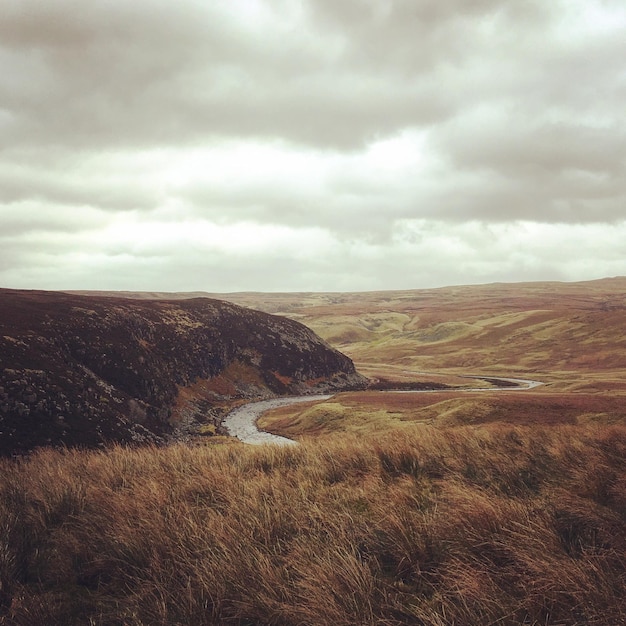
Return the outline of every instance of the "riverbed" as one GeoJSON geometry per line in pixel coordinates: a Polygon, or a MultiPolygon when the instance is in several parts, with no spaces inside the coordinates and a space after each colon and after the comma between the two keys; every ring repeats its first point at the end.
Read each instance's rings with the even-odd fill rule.
{"type": "Polygon", "coordinates": [[[248,444],[259,444],[272,443],[282,445],[293,445],[297,443],[290,439],[263,431],[258,430],[256,423],[257,419],[265,412],[278,407],[303,402],[309,402],[330,399],[332,395],[320,395],[294,396],[265,400],[246,404],[230,412],[223,420],[223,425],[229,434],[248,444]]]}
{"type": "MultiPolygon", "coordinates": [[[[330,399],[334,394],[319,395],[292,396],[259,401],[246,404],[231,411],[223,420],[223,425],[229,434],[248,444],[260,444],[271,443],[281,445],[294,445],[298,443],[288,438],[257,429],[257,421],[263,413],[278,407],[304,402],[320,401],[330,399]]],[[[428,393],[493,392],[521,391],[531,389],[544,383],[534,380],[498,377],[484,377],[476,375],[466,375],[467,378],[498,380],[516,385],[511,387],[484,387],[440,389],[430,390],[388,390],[380,393],[428,393]]]]}

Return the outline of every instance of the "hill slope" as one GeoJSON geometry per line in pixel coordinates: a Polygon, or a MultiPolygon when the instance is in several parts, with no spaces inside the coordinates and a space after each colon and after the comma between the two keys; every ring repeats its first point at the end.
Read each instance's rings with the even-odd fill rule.
{"type": "Polygon", "coordinates": [[[390,367],[388,374],[397,376],[403,371],[461,373],[490,372],[494,374],[546,378],[557,380],[621,378],[626,366],[626,277],[576,283],[519,283],[466,286],[408,291],[320,294],[229,294],[222,297],[234,303],[297,319],[353,359],[360,371],[375,375],[390,367]]]}
{"type": "MultiPolygon", "coordinates": [[[[484,372],[505,375],[549,376],[553,380],[571,380],[582,374],[587,380],[600,378],[604,389],[611,379],[622,380],[626,364],[626,276],[582,282],[536,282],[461,286],[432,289],[354,293],[238,293],[210,295],[239,305],[289,317],[307,325],[332,345],[351,357],[361,372],[399,378],[408,373],[434,372],[450,374],[484,372]]],[[[174,296],[165,294],[128,293],[134,298],[174,296]]],[[[178,299],[192,294],[176,294],[178,299]]]]}
{"type": "Polygon", "coordinates": [[[54,444],[95,446],[109,441],[132,442],[155,441],[172,433],[178,423],[192,420],[207,411],[218,422],[215,407],[234,399],[362,387],[364,381],[348,358],[326,344],[306,327],[294,321],[206,298],[177,301],[134,301],[117,297],[86,297],[53,292],[0,290],[0,454],[21,452],[39,445],[54,444]]]}

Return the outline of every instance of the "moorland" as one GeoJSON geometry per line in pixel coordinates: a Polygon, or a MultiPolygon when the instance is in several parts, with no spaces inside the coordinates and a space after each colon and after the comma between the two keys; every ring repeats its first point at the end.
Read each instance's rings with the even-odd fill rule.
{"type": "Polygon", "coordinates": [[[203,438],[201,443],[80,450],[41,449],[18,460],[1,460],[0,524],[4,539],[0,552],[0,624],[277,624],[473,625],[478,624],[626,624],[626,377],[626,278],[584,283],[531,283],[361,294],[223,294],[220,298],[301,321],[354,361],[358,370],[373,379],[401,382],[442,383],[455,388],[419,394],[366,390],[338,393],[329,400],[281,408],[261,418],[264,429],[298,439],[298,446],[249,446],[221,437],[203,438]],[[538,380],[545,384],[528,390],[500,388],[494,379],[498,376],[538,380]],[[483,376],[492,391],[470,391],[477,381],[466,376],[483,376]]]}
{"type": "MultiPolygon", "coordinates": [[[[530,283],[465,286],[416,291],[340,294],[223,294],[233,302],[285,315],[301,321],[352,359],[359,371],[371,378],[399,381],[439,382],[458,387],[476,387],[474,376],[506,376],[541,381],[543,385],[521,393],[449,393],[405,396],[367,392],[335,397],[328,405],[329,416],[345,404],[348,419],[330,420],[325,428],[350,429],[350,420],[360,422],[359,411],[366,422],[374,406],[378,415],[367,428],[380,426],[384,416],[390,425],[419,421],[447,426],[496,422],[515,424],[570,424],[599,421],[604,424],[622,423],[626,410],[626,278],[615,278],[579,283],[530,283]]],[[[293,425],[281,434],[306,433],[293,425]]]]}
{"type": "Polygon", "coordinates": [[[234,403],[266,396],[355,388],[364,384],[364,378],[355,372],[352,362],[298,322],[207,298],[176,300],[135,300],[117,297],[89,297],[52,292],[0,290],[0,455],[22,454],[41,446],[97,447],[115,443],[162,443],[201,434],[212,435],[219,431],[222,413],[234,403]]]}

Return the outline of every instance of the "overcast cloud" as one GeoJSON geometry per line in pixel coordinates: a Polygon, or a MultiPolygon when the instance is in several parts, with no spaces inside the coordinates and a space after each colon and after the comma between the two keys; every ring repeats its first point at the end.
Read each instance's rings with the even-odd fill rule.
{"type": "Polygon", "coordinates": [[[530,280],[583,280],[626,273],[626,5],[620,0],[136,0],[3,0],[0,9],[0,287],[55,289],[338,291],[428,287],[451,284],[530,280]]]}

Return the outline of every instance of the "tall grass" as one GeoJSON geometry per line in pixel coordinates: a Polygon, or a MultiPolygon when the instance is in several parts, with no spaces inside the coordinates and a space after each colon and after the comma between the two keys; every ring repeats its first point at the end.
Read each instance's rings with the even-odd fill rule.
{"type": "Polygon", "coordinates": [[[378,436],[347,436],[290,447],[154,448],[92,452],[43,450],[22,461],[2,461],[0,495],[0,623],[14,625],[60,624],[139,625],[184,624],[271,624],[275,625],[408,624],[626,624],[626,428],[563,427],[523,429],[493,426],[440,430],[423,425],[378,436]]]}

